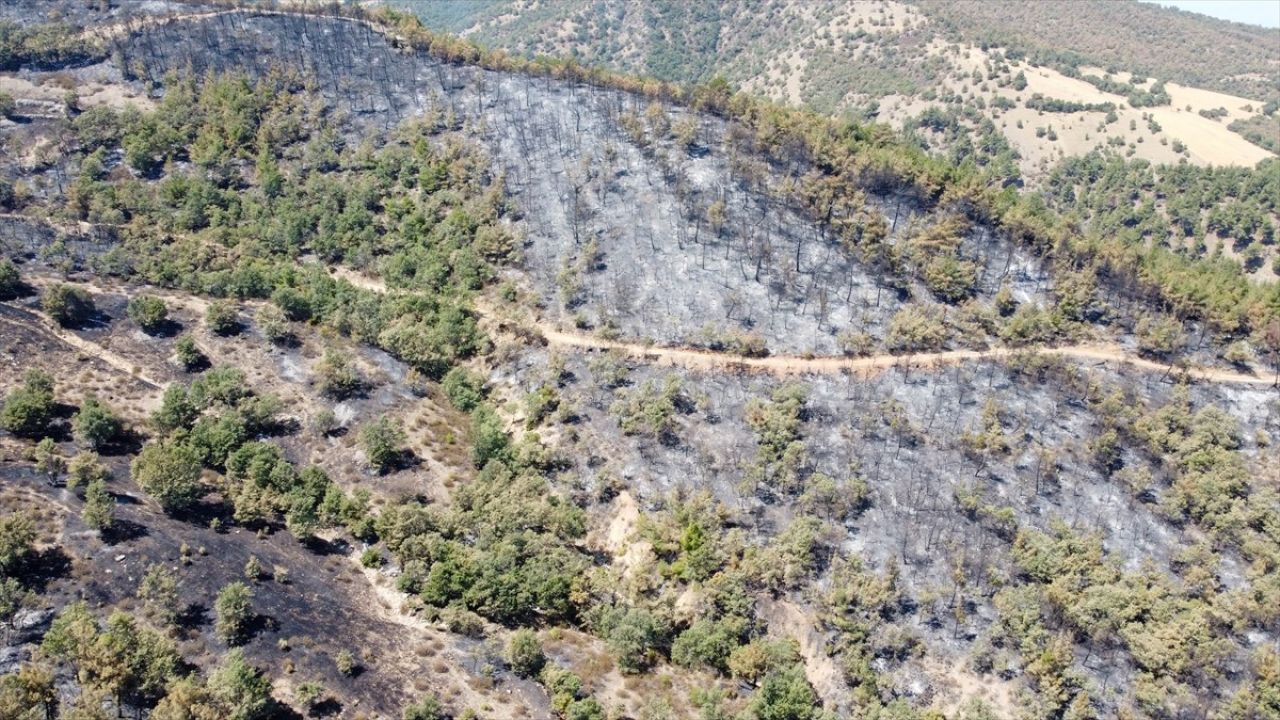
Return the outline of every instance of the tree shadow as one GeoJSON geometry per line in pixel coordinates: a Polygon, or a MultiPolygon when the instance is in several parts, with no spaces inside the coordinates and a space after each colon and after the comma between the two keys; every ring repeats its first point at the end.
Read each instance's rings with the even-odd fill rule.
{"type": "Polygon", "coordinates": [[[191,523],[209,526],[212,521],[217,520],[225,528],[234,523],[233,510],[227,503],[213,500],[203,500],[179,513],[175,513],[174,517],[191,523]]]}
{"type": "Polygon", "coordinates": [[[310,552],[321,557],[337,555],[346,555],[350,550],[350,545],[342,539],[328,540],[314,536],[299,541],[310,552]]]}
{"type": "Polygon", "coordinates": [[[25,586],[37,593],[43,593],[51,582],[67,577],[71,570],[71,559],[62,548],[57,547],[31,552],[23,564],[19,576],[25,586]]]}
{"type": "Polygon", "coordinates": [[[181,364],[185,373],[192,374],[199,374],[211,368],[212,364],[208,357],[201,353],[199,358],[190,364],[181,364]]]}
{"type": "Polygon", "coordinates": [[[335,717],[341,714],[344,706],[335,698],[329,697],[311,706],[309,714],[311,717],[324,718],[335,717]]]}
{"type": "Polygon", "coordinates": [[[6,291],[8,292],[0,291],[0,301],[16,301],[31,297],[37,294],[36,288],[25,281],[19,280],[6,291]]]}
{"type": "Polygon", "coordinates": [[[189,604],[178,613],[176,619],[176,625],[182,629],[191,630],[195,630],[204,625],[210,622],[208,605],[198,602],[194,602],[189,604]]]}
{"type": "Polygon", "coordinates": [[[384,476],[398,472],[417,468],[423,464],[423,460],[419,457],[410,449],[402,449],[394,454],[386,466],[377,469],[377,475],[384,476]]]}
{"type": "Polygon", "coordinates": [[[134,429],[124,429],[117,436],[97,449],[98,453],[103,456],[124,456],[135,455],[141,451],[145,439],[134,429]]]}
{"type": "Polygon", "coordinates": [[[109,529],[103,531],[101,536],[105,544],[112,545],[127,542],[148,536],[149,532],[145,526],[132,521],[117,518],[109,529]]]}
{"type": "Polygon", "coordinates": [[[182,332],[183,328],[182,324],[170,318],[165,320],[151,328],[143,328],[143,332],[150,337],[167,339],[175,337],[182,332]]]}
{"type": "Polygon", "coordinates": [[[275,633],[280,630],[281,624],[276,618],[262,613],[256,613],[248,623],[243,636],[245,644],[253,640],[266,633],[275,633]]]}
{"type": "Polygon", "coordinates": [[[261,428],[262,434],[268,437],[277,437],[292,436],[298,434],[302,429],[302,425],[296,418],[290,417],[285,417],[272,420],[261,428]]]}

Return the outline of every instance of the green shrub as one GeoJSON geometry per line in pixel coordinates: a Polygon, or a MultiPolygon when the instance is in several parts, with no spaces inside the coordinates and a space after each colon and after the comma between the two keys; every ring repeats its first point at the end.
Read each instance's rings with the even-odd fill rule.
{"type": "Polygon", "coordinates": [[[34,450],[32,455],[37,472],[48,475],[52,480],[66,471],[66,462],[57,444],[52,438],[46,437],[39,442],[34,450]]]}
{"type": "Polygon", "coordinates": [[[198,417],[200,412],[190,399],[188,389],[180,384],[175,383],[167,387],[162,397],[161,405],[150,418],[150,423],[155,430],[162,434],[169,434],[178,429],[190,428],[198,417]]]}
{"type": "MultiPolygon", "coordinates": [[[[12,261],[7,258],[0,258],[0,300],[10,300],[18,297],[22,292],[24,288],[19,271],[12,261]]],[[[0,189],[0,207],[5,207],[3,193],[0,189]]]]}
{"type": "Polygon", "coordinates": [[[542,645],[535,631],[525,628],[513,633],[506,646],[506,659],[513,672],[520,677],[535,677],[539,674],[546,663],[546,657],[543,651],[542,645]]]}
{"type": "Polygon", "coordinates": [[[127,307],[127,315],[147,333],[154,333],[163,328],[168,320],[168,307],[162,299],[152,296],[137,296],[130,300],[127,307]]]}
{"type": "Polygon", "coordinates": [[[5,399],[3,410],[0,413],[0,426],[17,436],[31,438],[42,437],[47,434],[53,419],[54,403],[52,378],[40,371],[33,370],[26,374],[23,385],[9,394],[5,399]]]}
{"type": "Polygon", "coordinates": [[[244,642],[254,615],[251,603],[254,594],[245,583],[237,581],[226,585],[218,592],[215,602],[215,631],[222,640],[230,645],[237,645],[244,642]]]}
{"type": "Polygon", "coordinates": [[[348,355],[330,348],[316,367],[316,383],[321,392],[335,399],[341,400],[349,398],[361,392],[366,384],[348,355]]]}
{"type": "Polygon", "coordinates": [[[360,440],[369,462],[380,472],[385,472],[393,468],[397,461],[406,439],[404,432],[397,424],[385,417],[381,417],[361,429],[360,440]]]}
{"type": "Polygon", "coordinates": [[[674,640],[671,650],[671,658],[674,663],[686,667],[708,666],[723,672],[728,670],[727,661],[731,653],[739,647],[740,627],[734,627],[733,623],[700,618],[674,640]]]}
{"type": "Polygon", "coordinates": [[[217,300],[210,303],[206,312],[206,323],[210,331],[219,335],[234,335],[241,330],[238,311],[236,307],[232,302],[225,300],[217,300]]]}
{"type": "Polygon", "coordinates": [[[947,338],[947,330],[937,309],[915,305],[907,305],[897,312],[890,321],[886,344],[892,352],[911,352],[934,351],[940,349],[947,338]]]}
{"type": "Polygon", "coordinates": [[[484,381],[482,377],[461,366],[456,366],[447,372],[442,381],[442,388],[445,394],[456,408],[465,412],[470,412],[480,404],[485,398],[484,381]]]}
{"type": "Polygon", "coordinates": [[[179,362],[186,370],[191,371],[199,368],[207,364],[207,358],[197,345],[193,337],[189,335],[182,335],[175,341],[175,354],[179,362]]]}
{"type": "Polygon", "coordinates": [[[73,434],[77,442],[93,450],[99,450],[118,439],[123,431],[122,423],[94,395],[88,395],[72,421],[73,434]]]}
{"type": "Polygon", "coordinates": [[[501,420],[491,408],[483,405],[476,408],[472,415],[471,434],[473,464],[477,467],[483,467],[493,460],[501,460],[507,456],[510,448],[510,439],[502,426],[501,420]]]}
{"type": "Polygon", "coordinates": [[[354,656],[349,650],[343,649],[337,653],[334,659],[335,665],[337,669],[342,675],[351,676],[355,674],[359,669],[359,665],[354,656]]]}
{"type": "Polygon", "coordinates": [[[187,444],[169,440],[147,444],[131,464],[132,477],[139,487],[157,500],[165,511],[171,513],[180,512],[193,506],[204,494],[204,488],[200,480],[202,469],[198,454],[187,444]]]}
{"type": "Polygon", "coordinates": [[[68,474],[66,482],[67,489],[73,492],[95,481],[105,481],[111,477],[110,471],[101,461],[97,453],[87,451],[78,453],[71,458],[67,468],[68,474]]]}
{"type": "Polygon", "coordinates": [[[286,287],[280,287],[271,294],[271,301],[284,315],[288,320],[301,322],[310,319],[312,311],[309,301],[306,296],[294,288],[286,287]]]}
{"type": "Polygon", "coordinates": [[[283,345],[291,343],[294,339],[294,334],[286,316],[279,308],[273,305],[262,305],[255,315],[255,322],[259,330],[268,341],[274,344],[283,345]]]}
{"type": "Polygon", "coordinates": [[[114,526],[115,520],[114,512],[115,500],[106,489],[105,484],[101,479],[95,479],[88,484],[85,494],[85,501],[82,510],[81,517],[87,527],[100,531],[108,531],[114,526]]]}
{"type": "Polygon", "coordinates": [[[96,310],[92,296],[83,289],[66,284],[57,284],[50,287],[41,298],[42,310],[63,327],[79,327],[92,318],[96,310]]]}
{"type": "Polygon", "coordinates": [[[429,695],[422,698],[415,703],[405,708],[402,713],[402,720],[443,720],[447,717],[441,704],[435,696],[429,695]]]}

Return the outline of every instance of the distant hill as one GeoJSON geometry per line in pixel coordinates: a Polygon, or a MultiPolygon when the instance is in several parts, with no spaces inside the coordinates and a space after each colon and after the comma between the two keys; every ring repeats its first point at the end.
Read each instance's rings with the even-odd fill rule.
{"type": "Polygon", "coordinates": [[[582,61],[678,82],[703,82],[719,74],[742,89],[826,113],[875,118],[900,127],[915,127],[924,112],[958,110],[968,128],[978,130],[990,119],[1020,156],[1022,172],[1043,177],[1054,160],[1102,149],[1155,162],[1251,166],[1274,153],[1280,140],[1276,109],[1280,102],[1280,32],[1136,2],[995,2],[776,0],[754,3],[660,0],[642,3],[602,3],[583,0],[490,0],[479,2],[444,0],[430,3],[400,2],[431,26],[465,35],[484,45],[523,54],[574,56],[582,61]],[[1143,138],[1141,127],[1162,128],[1143,138]]]}

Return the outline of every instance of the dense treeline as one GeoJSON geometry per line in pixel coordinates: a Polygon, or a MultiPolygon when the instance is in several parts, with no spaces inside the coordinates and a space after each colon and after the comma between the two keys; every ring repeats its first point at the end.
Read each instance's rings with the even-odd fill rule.
{"type": "Polygon", "coordinates": [[[1104,92],[1125,96],[1130,106],[1134,108],[1167,105],[1171,104],[1171,99],[1161,81],[1154,82],[1150,89],[1141,88],[1134,84],[1116,81],[1107,76],[1101,77],[1079,73],[1077,68],[1070,66],[1065,66],[1060,68],[1068,77],[1077,77],[1093,85],[1104,92]]]}
{"type": "MultiPolygon", "coordinates": [[[[1078,158],[1067,158],[1051,175],[1047,183],[1053,208],[1086,221],[1092,231],[1116,237],[1134,245],[1146,242],[1165,247],[1185,259],[1204,259],[1203,268],[1220,267],[1206,275],[1230,277],[1232,264],[1250,273],[1275,258],[1280,216],[1280,162],[1267,159],[1254,168],[1204,168],[1191,165],[1155,166],[1143,160],[1129,161],[1095,152],[1078,158]],[[1207,236],[1213,234],[1219,241],[1210,249],[1207,236]],[[1228,249],[1238,254],[1238,260],[1223,256],[1228,249]]],[[[1214,302],[1223,311],[1227,311],[1226,302],[1214,302]]],[[[1228,286],[1218,292],[1233,292],[1228,286]]]]}
{"type": "Polygon", "coordinates": [[[1116,107],[1114,103],[1109,102],[1101,103],[1084,103],[1053,98],[1048,98],[1040,93],[1035,93],[1025,101],[1025,107],[1045,112],[1065,113],[1088,112],[1098,112],[1109,113],[1114,111],[1116,107]]]}
{"type": "Polygon", "coordinates": [[[21,25],[6,21],[0,21],[0,71],[13,71],[23,67],[36,70],[55,69],[97,61],[105,58],[106,54],[100,45],[83,37],[78,29],[65,24],[21,25]]]}

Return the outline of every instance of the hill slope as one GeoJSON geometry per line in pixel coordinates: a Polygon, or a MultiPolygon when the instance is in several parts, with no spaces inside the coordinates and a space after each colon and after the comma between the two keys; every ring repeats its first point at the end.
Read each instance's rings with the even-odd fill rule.
{"type": "MultiPolygon", "coordinates": [[[[1236,264],[1172,249],[1121,207],[1130,166],[1084,165],[1054,177],[1052,197],[1020,192],[992,164],[953,163],[885,130],[772,107],[714,84],[688,91],[559,62],[525,63],[428,32],[402,16],[331,6],[316,12],[199,8],[171,17],[95,23],[86,57],[44,67],[29,54],[86,38],[74,27],[21,33],[22,91],[92,88],[102,104],[28,97],[0,125],[0,364],[0,588],[6,625],[0,661],[0,707],[7,716],[464,718],[926,718],[1250,717],[1280,696],[1280,503],[1274,438],[1279,437],[1280,290],[1251,282],[1236,264]],[[1075,195],[1105,232],[1081,225],[1075,195]]],[[[1261,203],[1253,174],[1205,174],[1196,192],[1261,203]]]]}

